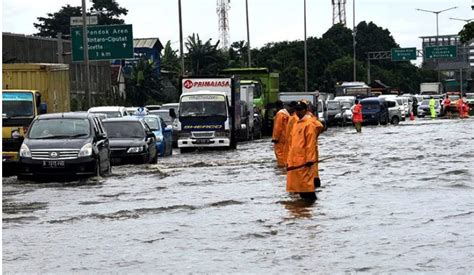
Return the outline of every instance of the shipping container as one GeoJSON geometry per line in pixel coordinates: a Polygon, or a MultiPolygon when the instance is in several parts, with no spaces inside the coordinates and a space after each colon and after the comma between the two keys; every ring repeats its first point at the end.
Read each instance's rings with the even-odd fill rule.
{"type": "Polygon", "coordinates": [[[31,63],[16,63],[12,64],[3,64],[2,73],[2,89],[31,90],[37,90],[41,95],[41,101],[47,103],[47,113],[66,112],[70,111],[70,92],[69,69],[69,65],[65,64],[31,63]]]}

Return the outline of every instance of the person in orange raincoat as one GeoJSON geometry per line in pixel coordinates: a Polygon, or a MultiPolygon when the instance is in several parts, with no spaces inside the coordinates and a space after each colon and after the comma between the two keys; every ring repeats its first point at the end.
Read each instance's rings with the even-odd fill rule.
{"type": "Polygon", "coordinates": [[[355,104],[352,111],[353,115],[353,122],[356,129],[357,133],[361,133],[361,126],[363,121],[362,110],[362,105],[361,105],[359,100],[357,99],[356,98],[355,104]]]}
{"type": "Polygon", "coordinates": [[[464,115],[465,108],[464,106],[465,104],[462,97],[457,101],[457,106],[459,114],[460,119],[461,118],[465,118],[465,113],[464,115]]]}
{"type": "Polygon", "coordinates": [[[450,96],[447,96],[444,101],[444,110],[446,114],[447,117],[450,118],[451,118],[451,101],[449,97],[450,96]]]}
{"type": "Polygon", "coordinates": [[[316,135],[316,128],[314,123],[311,119],[311,116],[307,114],[307,104],[301,101],[295,107],[296,113],[299,119],[294,125],[290,135],[291,137],[291,141],[289,148],[287,163],[287,182],[286,191],[292,193],[299,193],[301,197],[306,200],[312,201],[316,200],[315,187],[314,180],[316,175],[314,167],[318,160],[316,146],[317,142],[316,135]]]}
{"type": "Polygon", "coordinates": [[[278,167],[285,167],[286,162],[287,158],[287,152],[285,151],[286,141],[286,131],[289,119],[291,115],[294,111],[294,107],[296,104],[296,102],[292,102],[286,106],[286,108],[279,110],[275,116],[274,121],[272,137],[272,141],[274,144],[274,150],[277,161],[278,167]]]}
{"type": "Polygon", "coordinates": [[[318,164],[319,158],[318,137],[324,131],[324,127],[322,123],[318,120],[317,116],[315,115],[316,111],[312,105],[308,102],[306,102],[308,106],[307,113],[310,117],[310,120],[312,124],[313,122],[316,132],[316,159],[318,160],[314,166],[313,166],[315,177],[314,181],[315,187],[315,188],[319,188],[321,185],[321,183],[319,175],[319,162],[318,164]]]}

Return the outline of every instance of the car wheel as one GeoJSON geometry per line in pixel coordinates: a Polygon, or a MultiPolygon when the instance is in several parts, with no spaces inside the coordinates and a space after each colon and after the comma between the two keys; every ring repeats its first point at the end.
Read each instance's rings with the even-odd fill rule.
{"type": "Polygon", "coordinates": [[[391,119],[391,124],[396,125],[398,125],[400,121],[398,117],[396,117],[396,116],[391,119]]]}

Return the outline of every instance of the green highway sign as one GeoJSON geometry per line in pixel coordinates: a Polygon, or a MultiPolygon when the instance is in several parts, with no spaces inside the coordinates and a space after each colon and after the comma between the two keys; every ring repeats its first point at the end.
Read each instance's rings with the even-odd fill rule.
{"type": "Polygon", "coordinates": [[[401,61],[416,60],[417,55],[416,52],[416,48],[414,47],[412,48],[392,48],[391,51],[391,60],[394,61],[401,61]]]}
{"type": "MultiPolygon", "coordinates": [[[[89,60],[99,60],[122,59],[133,58],[133,44],[132,25],[103,25],[99,26],[88,26],[87,28],[88,36],[89,60]]],[[[83,36],[82,27],[71,27],[72,53],[73,61],[84,61],[83,36]]]]}
{"type": "Polygon", "coordinates": [[[457,56],[457,47],[455,46],[426,46],[425,49],[424,54],[425,58],[431,59],[438,58],[456,58],[457,56]]]}

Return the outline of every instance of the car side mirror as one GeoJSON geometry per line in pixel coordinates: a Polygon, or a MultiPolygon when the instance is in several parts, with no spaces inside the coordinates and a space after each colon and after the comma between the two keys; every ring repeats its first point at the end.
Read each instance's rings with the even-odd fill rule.
{"type": "Polygon", "coordinates": [[[39,106],[39,114],[46,114],[47,112],[47,104],[45,103],[40,103],[39,106]]]}
{"type": "Polygon", "coordinates": [[[171,118],[175,119],[177,116],[177,115],[174,108],[170,108],[172,109],[169,109],[169,114],[171,118]]]}

